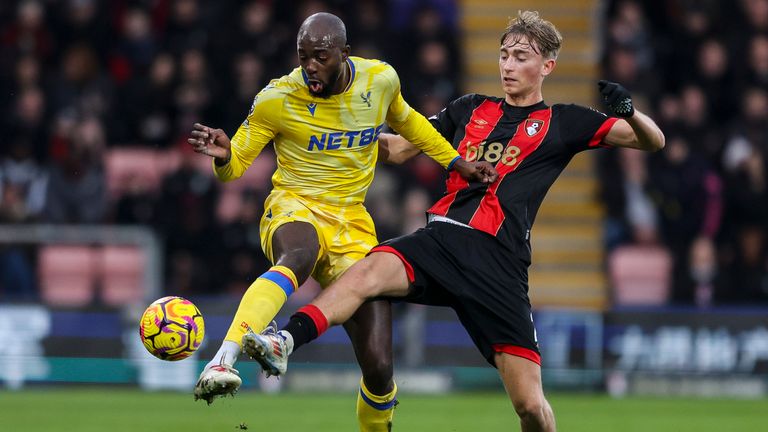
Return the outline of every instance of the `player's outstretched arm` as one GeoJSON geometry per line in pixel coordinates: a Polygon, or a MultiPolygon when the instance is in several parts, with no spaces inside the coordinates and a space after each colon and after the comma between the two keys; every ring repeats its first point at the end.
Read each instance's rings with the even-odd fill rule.
{"type": "Polygon", "coordinates": [[[599,90],[606,104],[620,120],[616,122],[602,141],[611,146],[633,148],[648,151],[657,151],[663,148],[665,144],[665,138],[663,133],[653,120],[645,114],[634,108],[629,91],[620,84],[602,80],[598,82],[599,90]]]}
{"type": "Polygon", "coordinates": [[[222,129],[215,129],[199,123],[195,123],[191,132],[192,137],[187,140],[189,144],[193,147],[194,151],[214,158],[217,165],[224,165],[230,161],[231,157],[231,143],[229,138],[222,129]]]}
{"type": "MultiPolygon", "coordinates": [[[[386,134],[381,134],[379,138],[379,161],[384,163],[401,164],[422,152],[419,148],[400,135],[386,134]]],[[[491,164],[487,162],[468,162],[459,157],[455,161],[450,167],[464,178],[471,181],[476,181],[486,183],[492,183],[498,178],[498,174],[491,164]]]]}
{"type": "Polygon", "coordinates": [[[382,133],[379,137],[379,144],[378,161],[390,164],[401,164],[421,153],[421,150],[400,135],[382,133]]]}

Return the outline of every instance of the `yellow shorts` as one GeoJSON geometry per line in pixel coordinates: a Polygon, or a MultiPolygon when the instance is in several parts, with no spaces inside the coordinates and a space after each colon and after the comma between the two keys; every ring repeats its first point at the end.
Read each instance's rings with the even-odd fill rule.
{"type": "Polygon", "coordinates": [[[320,248],[312,276],[322,287],[326,287],[338,278],[353,264],[364,257],[370,249],[378,244],[372,219],[362,204],[347,206],[335,206],[312,201],[283,190],[273,190],[265,201],[265,211],[260,224],[261,246],[268,259],[273,263],[272,248],[272,237],[278,228],[286,223],[297,221],[311,223],[315,228],[319,237],[320,248]]]}

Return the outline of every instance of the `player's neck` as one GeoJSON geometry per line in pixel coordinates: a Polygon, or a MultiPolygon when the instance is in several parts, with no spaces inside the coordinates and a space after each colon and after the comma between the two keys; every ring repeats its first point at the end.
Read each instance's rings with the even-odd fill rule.
{"type": "Polygon", "coordinates": [[[530,106],[540,102],[543,100],[543,96],[540,87],[537,91],[533,91],[527,94],[515,95],[505,94],[505,102],[511,106],[524,107],[530,106]]]}

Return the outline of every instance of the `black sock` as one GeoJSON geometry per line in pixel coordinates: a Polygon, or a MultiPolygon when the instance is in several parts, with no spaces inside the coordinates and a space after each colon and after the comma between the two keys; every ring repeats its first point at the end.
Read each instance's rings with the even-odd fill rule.
{"type": "Polygon", "coordinates": [[[310,316],[302,312],[296,312],[290,319],[287,325],[282,329],[290,333],[293,338],[293,351],[296,351],[300,346],[309,342],[318,337],[318,332],[315,323],[310,317],[310,316]]]}

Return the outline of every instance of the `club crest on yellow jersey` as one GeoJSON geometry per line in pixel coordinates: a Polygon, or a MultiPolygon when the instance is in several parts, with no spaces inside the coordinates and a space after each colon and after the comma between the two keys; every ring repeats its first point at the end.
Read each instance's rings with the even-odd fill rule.
{"type": "Polygon", "coordinates": [[[370,102],[371,95],[371,91],[368,91],[367,94],[366,94],[362,92],[360,93],[360,97],[361,97],[364,103],[366,103],[369,108],[371,107],[371,100],[370,102]]]}

